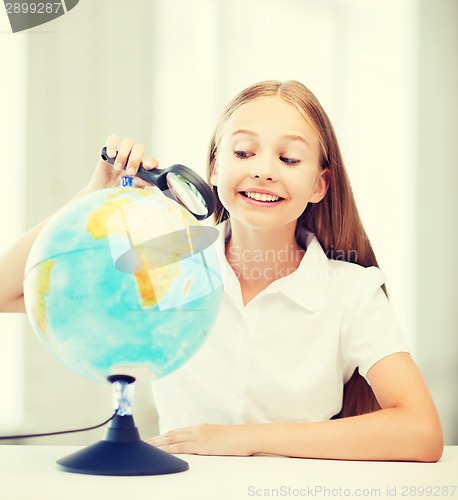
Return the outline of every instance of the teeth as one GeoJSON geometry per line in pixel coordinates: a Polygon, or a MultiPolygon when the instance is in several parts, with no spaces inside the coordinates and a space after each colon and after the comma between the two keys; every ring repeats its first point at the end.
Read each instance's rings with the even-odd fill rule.
{"type": "Polygon", "coordinates": [[[258,201],[266,201],[271,202],[280,200],[279,199],[279,197],[270,195],[253,192],[245,192],[246,196],[250,198],[254,199],[258,201]]]}

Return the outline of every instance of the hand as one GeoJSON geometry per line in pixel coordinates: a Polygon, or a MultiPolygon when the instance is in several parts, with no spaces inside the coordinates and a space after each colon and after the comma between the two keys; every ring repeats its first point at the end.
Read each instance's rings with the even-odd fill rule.
{"type": "Polygon", "coordinates": [[[242,456],[249,456],[253,454],[248,444],[253,433],[249,430],[251,426],[245,425],[229,425],[201,424],[200,425],[176,429],[151,439],[146,442],[167,452],[175,454],[223,455],[242,456]]]}
{"type": "Polygon", "coordinates": [[[136,144],[130,139],[124,139],[118,149],[118,137],[115,135],[110,135],[107,139],[106,143],[107,153],[110,158],[114,158],[118,152],[114,166],[100,158],[93,175],[88,185],[85,189],[85,193],[97,190],[112,187],[118,187],[120,184],[120,178],[124,175],[134,176],[134,186],[143,188],[151,184],[135,176],[142,160],[144,168],[150,170],[158,167],[158,163],[154,158],[150,157],[143,161],[144,152],[144,147],[140,144],[136,144]],[[122,169],[127,162],[126,170],[122,169]]]}

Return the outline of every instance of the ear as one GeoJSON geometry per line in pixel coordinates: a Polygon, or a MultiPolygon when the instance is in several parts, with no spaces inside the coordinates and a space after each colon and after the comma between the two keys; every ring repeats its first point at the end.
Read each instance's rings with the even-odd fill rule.
{"type": "Polygon", "coordinates": [[[218,182],[218,174],[217,161],[215,160],[210,177],[210,181],[213,186],[217,186],[218,182]]]}
{"type": "Polygon", "coordinates": [[[329,169],[325,169],[321,171],[321,172],[316,182],[314,190],[309,200],[310,203],[317,203],[321,201],[325,196],[329,187],[330,181],[330,174],[329,169]]]}

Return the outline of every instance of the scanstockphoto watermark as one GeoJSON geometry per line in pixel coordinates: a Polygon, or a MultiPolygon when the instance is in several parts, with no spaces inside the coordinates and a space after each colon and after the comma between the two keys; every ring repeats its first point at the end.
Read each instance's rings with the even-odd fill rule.
{"type": "Polygon", "coordinates": [[[294,487],[287,485],[282,485],[278,487],[268,488],[262,488],[250,485],[247,490],[248,497],[269,498],[275,497],[284,498],[300,498],[315,497],[319,498],[360,497],[364,498],[377,497],[384,497],[386,493],[380,488],[349,488],[341,486],[330,487],[323,485],[309,485],[302,487],[294,487]]]}
{"type": "Polygon", "coordinates": [[[74,8],[79,2],[79,0],[40,1],[34,0],[13,1],[3,0],[4,7],[10,23],[12,33],[20,32],[49,22],[64,15],[74,8]]]}
{"type": "Polygon", "coordinates": [[[316,485],[308,485],[301,487],[293,487],[289,485],[281,485],[277,487],[264,488],[254,485],[248,486],[247,491],[248,497],[259,498],[304,498],[308,497],[313,498],[338,498],[342,497],[355,498],[375,498],[406,497],[427,497],[458,498],[458,485],[454,484],[442,485],[444,484],[428,485],[423,484],[389,485],[377,488],[363,487],[351,487],[337,486],[331,487],[318,484],[316,485]]]}

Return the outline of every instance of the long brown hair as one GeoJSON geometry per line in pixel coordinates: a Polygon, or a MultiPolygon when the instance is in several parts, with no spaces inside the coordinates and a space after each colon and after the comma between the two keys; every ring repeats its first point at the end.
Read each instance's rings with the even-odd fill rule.
{"type": "MultiPolygon", "coordinates": [[[[296,239],[302,227],[314,233],[329,258],[335,255],[365,267],[378,266],[374,253],[359,216],[348,176],[344,166],[339,146],[331,122],[315,96],[307,87],[296,81],[281,82],[277,81],[264,81],[251,86],[239,93],[227,107],[218,123],[210,143],[208,158],[208,180],[214,169],[223,126],[234,111],[244,104],[263,97],[279,96],[298,110],[304,118],[315,130],[320,146],[319,161],[321,169],[328,170],[328,192],[319,203],[309,203],[297,222],[296,231],[296,239]]],[[[342,411],[335,417],[344,417],[362,414],[380,409],[373,391],[356,369],[349,381],[345,384],[342,411]]],[[[213,190],[216,200],[215,218],[217,223],[227,220],[229,214],[219,200],[217,187],[213,186],[213,190]]]]}

